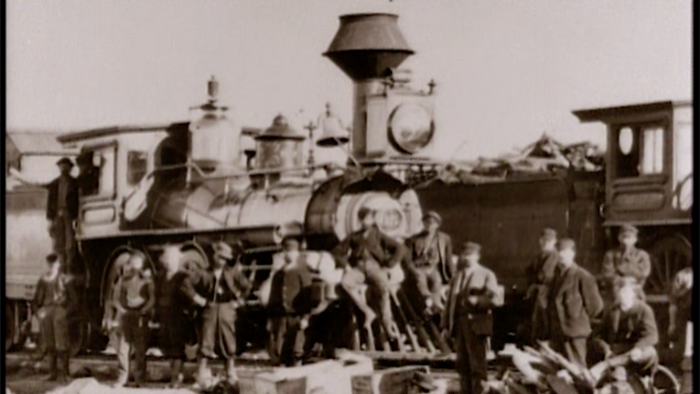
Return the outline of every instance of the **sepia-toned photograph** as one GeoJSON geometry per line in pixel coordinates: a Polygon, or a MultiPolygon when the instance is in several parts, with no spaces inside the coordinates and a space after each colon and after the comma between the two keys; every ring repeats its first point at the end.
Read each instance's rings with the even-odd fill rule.
{"type": "Polygon", "coordinates": [[[10,0],[6,3],[5,394],[614,394],[684,394],[693,393],[693,231],[693,2],[644,0],[538,1],[356,0],[256,1],[234,0],[10,0]]]}

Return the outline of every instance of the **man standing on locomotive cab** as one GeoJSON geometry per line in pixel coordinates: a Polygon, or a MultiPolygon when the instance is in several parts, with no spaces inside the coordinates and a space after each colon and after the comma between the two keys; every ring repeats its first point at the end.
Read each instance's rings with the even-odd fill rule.
{"type": "Polygon", "coordinates": [[[570,361],[584,368],[586,367],[586,349],[587,339],[591,332],[591,319],[596,317],[603,309],[603,303],[594,277],[575,263],[575,242],[569,238],[560,240],[558,248],[559,256],[559,264],[550,288],[549,300],[547,308],[548,324],[551,331],[551,343],[552,349],[563,355],[570,361]]]}
{"type": "Polygon", "coordinates": [[[285,266],[274,274],[268,306],[268,329],[270,333],[270,357],[273,363],[290,366],[299,364],[304,353],[304,331],[308,326],[311,308],[310,292],[312,281],[311,272],[300,251],[299,241],[293,237],[285,237],[282,242],[285,266]]]}
{"type": "Polygon", "coordinates": [[[358,212],[358,217],[361,222],[362,228],[358,231],[349,234],[332,252],[336,261],[337,266],[345,270],[342,280],[341,285],[365,316],[365,327],[369,328],[376,316],[365,300],[357,290],[357,286],[367,283],[381,293],[380,304],[380,312],[383,326],[389,336],[395,338],[399,336],[398,328],[393,320],[391,308],[388,278],[388,270],[401,262],[405,253],[405,247],[399,242],[382,233],[377,226],[375,220],[375,212],[367,207],[362,207],[358,212]]]}
{"type": "Polygon", "coordinates": [[[60,175],[48,185],[47,218],[51,223],[51,235],[54,241],[54,250],[59,255],[62,265],[67,267],[73,262],[75,247],[74,222],[78,215],[78,205],[79,191],[76,179],[70,175],[73,164],[69,158],[63,157],[57,163],[60,169],[60,175]]]}
{"type": "Polygon", "coordinates": [[[60,272],[60,265],[57,255],[52,253],[46,257],[49,268],[48,272],[39,279],[34,298],[34,305],[37,310],[37,315],[40,325],[41,333],[49,360],[49,366],[50,374],[47,380],[66,382],[69,376],[69,330],[67,318],[69,308],[75,301],[71,292],[72,286],[68,283],[70,278],[60,272]]]}
{"type": "Polygon", "coordinates": [[[550,287],[558,263],[559,257],[556,248],[557,235],[556,231],[550,228],[545,228],[542,232],[539,241],[540,253],[535,261],[527,268],[526,273],[530,284],[525,298],[531,301],[533,306],[530,333],[530,339],[533,344],[538,340],[550,340],[550,332],[547,320],[546,312],[550,287]]]}
{"type": "Polygon", "coordinates": [[[486,359],[488,338],[492,335],[493,323],[492,308],[503,305],[503,293],[493,272],[480,264],[480,245],[472,242],[468,242],[462,245],[459,256],[461,269],[451,281],[448,295],[447,304],[442,316],[442,322],[443,336],[455,338],[455,350],[457,354],[456,369],[460,376],[461,393],[479,394],[483,391],[482,382],[486,382],[487,372],[487,364],[486,359]]]}
{"type": "Polygon", "coordinates": [[[428,211],[423,218],[424,230],[407,241],[407,245],[411,255],[411,263],[407,266],[415,278],[419,292],[425,297],[426,305],[430,308],[433,304],[439,311],[444,309],[442,298],[442,285],[450,280],[455,269],[452,263],[452,243],[449,235],[439,230],[442,220],[439,214],[434,211],[428,211]]]}
{"type": "Polygon", "coordinates": [[[133,351],[135,361],[133,371],[134,382],[133,387],[139,387],[146,378],[146,356],[149,334],[149,323],[155,304],[155,287],[151,271],[143,268],[146,262],[146,255],[139,251],[135,251],[130,257],[124,271],[115,288],[114,295],[114,305],[117,311],[117,355],[119,367],[119,375],[115,387],[121,387],[128,383],[130,371],[130,358],[133,351]]]}
{"type": "Polygon", "coordinates": [[[601,275],[606,281],[607,288],[611,290],[618,279],[628,277],[634,279],[642,288],[651,271],[651,265],[648,253],[636,247],[638,231],[633,225],[626,224],[620,227],[618,235],[619,247],[609,251],[605,254],[602,266],[601,275]]]}
{"type": "MultiPolygon", "coordinates": [[[[214,253],[210,269],[205,271],[196,272],[183,281],[183,290],[188,297],[204,309],[202,313],[202,325],[199,349],[199,359],[197,373],[197,385],[204,387],[208,386],[207,378],[210,373],[207,367],[207,360],[219,356],[226,359],[226,372],[229,383],[237,384],[237,375],[235,369],[234,359],[236,352],[236,333],[235,329],[237,308],[242,305],[252,286],[241,270],[240,265],[228,266],[227,262],[238,258],[231,247],[222,240],[213,244],[214,253]]],[[[236,254],[242,252],[238,249],[236,254]]]]}

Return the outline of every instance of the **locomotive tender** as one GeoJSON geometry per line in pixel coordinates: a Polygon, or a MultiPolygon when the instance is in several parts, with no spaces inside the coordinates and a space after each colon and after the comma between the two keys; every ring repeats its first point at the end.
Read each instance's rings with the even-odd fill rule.
{"type": "MultiPolygon", "coordinates": [[[[341,15],[339,28],[325,55],[354,81],[354,109],[347,168],[338,172],[319,164],[303,164],[302,143],[306,137],[293,130],[281,115],[264,131],[240,127],[217,102],[217,83],[209,82],[209,102],[199,107],[203,115],[195,120],[148,126],[120,126],[67,134],[58,139],[67,148],[80,150],[77,160],[83,179],[77,234],[80,256],[70,269],[81,280],[85,314],[74,321],[76,345],[99,350],[107,343],[98,329],[119,270],[136,249],[147,253],[152,269],[158,271],[157,254],[167,244],[181,247],[185,268],[207,267],[208,245],[214,240],[241,241],[247,251],[243,263],[259,284],[264,277],[283,232],[294,226],[304,233],[309,250],[328,250],[347,234],[359,227],[355,213],[365,205],[378,210],[378,225],[386,233],[401,240],[420,231],[422,211],[432,209],[443,215],[443,228],[457,244],[468,239],[482,243],[485,263],[492,267],[507,291],[507,306],[497,313],[496,324],[513,327],[508,319],[517,318],[524,287],[524,269],[537,251],[537,238],[542,227],[551,227],[577,240],[581,264],[597,274],[604,250],[615,238],[611,228],[624,220],[642,227],[641,247],[651,248],[654,267],[647,287],[653,301],[662,303],[673,273],[691,264],[690,231],[692,157],[690,104],[670,102],[574,112],[583,121],[603,121],[609,125],[609,139],[605,173],[558,173],[480,182],[445,183],[434,176],[444,163],[428,158],[436,132],[432,82],[427,92],[413,90],[399,66],[412,52],[397,26],[397,16],[389,14],[341,15]],[[243,149],[246,138],[255,140],[255,149],[243,149]]],[[[22,344],[21,322],[27,318],[27,308],[8,307],[8,344],[22,344]]],[[[15,307],[31,297],[31,284],[24,295],[5,294],[15,307]]],[[[339,145],[345,137],[333,134],[323,135],[318,144],[339,145]]],[[[8,257],[8,271],[21,264],[42,264],[8,257]]],[[[23,220],[9,212],[8,227],[23,220]]],[[[509,338],[493,338],[496,346],[509,338]]],[[[44,207],[37,201],[36,211],[44,207]]],[[[256,299],[249,304],[254,311],[256,299]]]]}

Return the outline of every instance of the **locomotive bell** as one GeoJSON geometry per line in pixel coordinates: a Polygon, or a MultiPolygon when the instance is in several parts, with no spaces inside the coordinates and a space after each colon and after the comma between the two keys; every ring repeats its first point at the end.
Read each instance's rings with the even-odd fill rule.
{"type": "Polygon", "coordinates": [[[207,103],[198,107],[203,113],[201,117],[190,124],[189,129],[191,137],[190,142],[190,159],[204,171],[209,172],[215,171],[220,166],[232,167],[236,168],[240,167],[239,142],[241,127],[227,118],[225,112],[228,108],[217,105],[218,83],[213,77],[208,83],[209,98],[207,103]]]}
{"type": "Polygon", "coordinates": [[[340,119],[332,112],[330,104],[326,104],[326,112],[321,120],[321,127],[323,133],[317,141],[315,145],[322,147],[330,147],[342,145],[349,142],[349,138],[348,133],[341,123],[340,119]]]}
{"type": "Polygon", "coordinates": [[[302,144],[306,137],[300,134],[289,125],[286,118],[280,114],[275,117],[271,126],[261,134],[255,138],[257,145],[257,168],[262,169],[272,169],[287,170],[302,167],[302,144]]]}

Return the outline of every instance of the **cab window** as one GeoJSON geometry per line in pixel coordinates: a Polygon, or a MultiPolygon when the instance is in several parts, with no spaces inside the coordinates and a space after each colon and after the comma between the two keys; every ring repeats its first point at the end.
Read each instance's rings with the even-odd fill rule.
{"type": "Polygon", "coordinates": [[[88,197],[114,197],[116,190],[116,180],[115,176],[116,166],[116,144],[112,144],[103,146],[91,148],[82,152],[77,160],[79,171],[78,179],[81,195],[88,197]]]}
{"type": "Polygon", "coordinates": [[[648,175],[660,174],[664,172],[664,126],[657,124],[642,124],[638,125],[625,125],[617,129],[616,166],[615,174],[616,178],[630,178],[648,175]]]}
{"type": "Polygon", "coordinates": [[[143,179],[146,174],[148,169],[147,164],[147,152],[143,151],[129,151],[127,155],[127,181],[130,186],[135,186],[143,179]]]}

